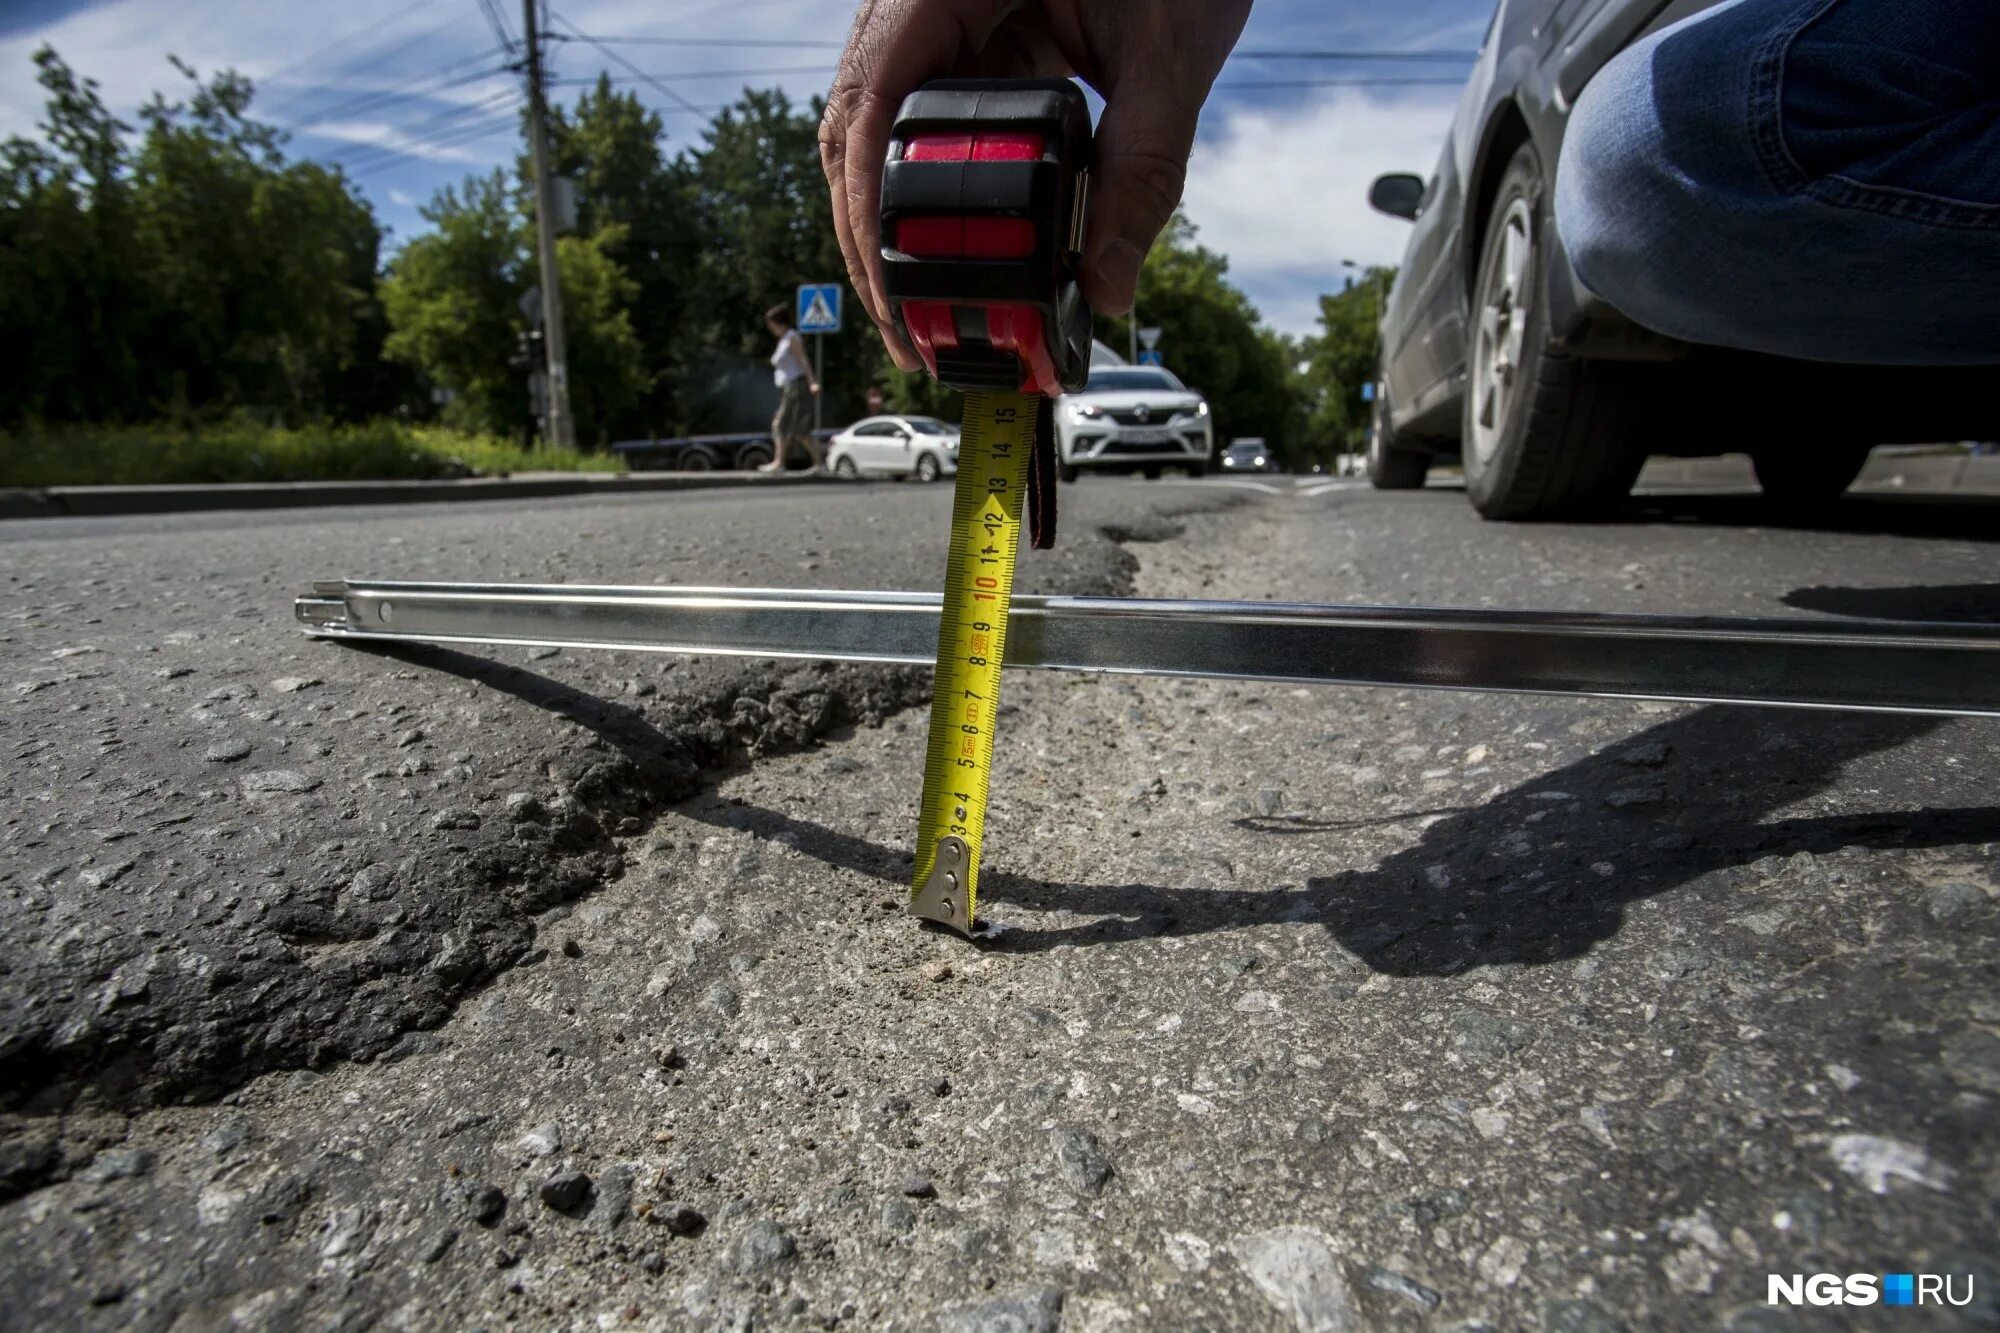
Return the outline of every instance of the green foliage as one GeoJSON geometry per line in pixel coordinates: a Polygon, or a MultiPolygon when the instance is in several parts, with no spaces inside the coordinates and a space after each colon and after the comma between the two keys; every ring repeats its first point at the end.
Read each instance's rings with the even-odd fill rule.
{"type": "Polygon", "coordinates": [[[93,82],[80,77],[45,47],[35,57],[47,101],[43,143],[12,139],[0,153],[0,338],[25,351],[0,370],[0,422],[140,419],[158,415],[185,417],[244,409],[278,420],[383,410],[377,377],[352,375],[357,364],[377,360],[380,321],[373,308],[379,231],[371,209],[335,170],[284,160],[276,131],[249,118],[250,83],[229,71],[206,81],[176,61],[190,88],[178,102],[157,95],[142,111],[140,136],[108,113],[93,82]]]}
{"type": "MultiPolygon", "coordinates": [[[[535,429],[528,382],[542,355],[520,303],[538,281],[527,164],[441,189],[423,211],[430,227],[382,266],[380,229],[370,208],[338,170],[288,158],[282,136],[251,116],[252,85],[230,71],[204,79],[176,61],[187,82],[178,101],[155,96],[132,127],[112,117],[95,87],[46,48],[35,57],[48,108],[41,136],[0,144],[0,335],[15,353],[0,371],[0,428],[15,428],[14,447],[49,438],[43,423],[350,421],[391,414],[526,441],[535,429]]],[[[569,108],[552,108],[549,129],[554,168],[577,184],[578,227],[556,245],[579,441],[762,427],[775,404],[763,310],[792,300],[796,285],[844,274],[817,152],[818,103],[797,109],[780,92],[746,90],[687,147],[670,155],[660,118],[603,79],[569,108]]],[[[1173,220],[1140,278],[1138,320],[1163,327],[1166,362],[1213,404],[1219,438],[1259,434],[1296,460],[1339,445],[1363,422],[1358,387],[1372,371],[1374,280],[1323,302],[1322,333],[1299,344],[1270,332],[1184,218],[1173,220]]],[[[920,376],[895,372],[852,296],[846,329],[824,341],[825,420],[838,424],[864,413],[869,386],[882,388],[888,408],[958,418],[961,398],[920,376]]],[[[241,473],[238,444],[200,445],[212,432],[177,430],[105,435],[97,454],[145,476],[241,473]]],[[[382,436],[310,430],[244,456],[303,459],[301,467],[392,466],[353,441],[404,438],[389,427],[382,436]]],[[[37,445],[37,476],[60,466],[112,477],[96,462],[59,460],[37,445]]],[[[1129,321],[1099,319],[1098,336],[1124,347],[1129,321]]]]}
{"type": "MultiPolygon", "coordinates": [[[[1156,242],[1142,270],[1135,309],[1138,323],[1163,329],[1160,346],[1166,365],[1184,382],[1203,393],[1213,410],[1218,446],[1235,436],[1261,436],[1283,455],[1303,445],[1303,413],[1289,365],[1286,340],[1261,325],[1247,297],[1226,281],[1227,259],[1197,243],[1195,227],[1178,213],[1156,242]]],[[[1099,318],[1098,337],[1117,349],[1127,345],[1131,320],[1099,318]]]]}
{"type": "Polygon", "coordinates": [[[640,288],[611,255],[621,239],[622,228],[613,225],[588,238],[562,237],[557,243],[557,265],[562,287],[572,402],[579,442],[609,444],[615,426],[628,419],[646,396],[652,378],[644,366],[644,353],[629,314],[640,288]]]}
{"type": "MultiPolygon", "coordinates": [[[[766,423],[777,399],[766,362],[773,346],[761,316],[773,304],[790,305],[801,282],[838,280],[845,273],[817,148],[820,103],[798,112],[780,91],[746,91],[734,105],[720,113],[705,131],[705,143],[686,152],[694,225],[702,243],[692,275],[672,361],[686,388],[685,422],[694,429],[753,429],[766,423]]],[[[843,332],[826,337],[824,349],[824,410],[828,421],[849,420],[865,412],[866,388],[885,384],[888,362],[865,314],[849,292],[843,332]]]]}
{"type": "Polygon", "coordinates": [[[1361,397],[1362,386],[1376,376],[1380,306],[1395,275],[1394,268],[1372,267],[1348,290],[1321,296],[1320,334],[1305,341],[1303,349],[1307,363],[1301,385],[1309,409],[1308,428],[1316,447],[1324,453],[1359,452],[1372,409],[1361,397]]]}
{"type": "Polygon", "coordinates": [[[381,286],[389,330],[383,353],[416,369],[445,397],[444,420],[460,428],[509,434],[526,426],[529,410],[525,367],[512,364],[520,350],[522,319],[518,304],[531,284],[527,231],[513,209],[502,174],[497,171],[486,177],[468,177],[460,188],[444,187],[421,212],[434,230],[409,242],[391,264],[381,286]]]}
{"type": "Polygon", "coordinates": [[[263,481],[409,479],[461,474],[466,468],[488,475],[524,470],[623,471],[623,462],[614,456],[525,449],[510,440],[380,422],[367,425],[280,429],[235,420],[192,428],[44,427],[0,436],[0,487],[114,484],[188,484],[263,481]]]}

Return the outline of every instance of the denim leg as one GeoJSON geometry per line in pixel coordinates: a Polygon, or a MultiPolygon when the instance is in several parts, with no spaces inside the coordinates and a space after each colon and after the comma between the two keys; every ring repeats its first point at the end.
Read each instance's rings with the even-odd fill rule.
{"type": "Polygon", "coordinates": [[[1734,0],[1654,35],[1618,56],[1588,86],[1574,107],[1559,165],[1556,193],[1557,228],[1582,282],[1648,328],[1690,341],[1834,362],[1972,364],[2000,361],[2000,0],[1734,0]]]}

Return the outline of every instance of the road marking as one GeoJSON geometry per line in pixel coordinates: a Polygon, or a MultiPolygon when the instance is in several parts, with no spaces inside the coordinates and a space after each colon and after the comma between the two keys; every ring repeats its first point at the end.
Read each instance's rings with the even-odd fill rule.
{"type": "Polygon", "coordinates": [[[1333,492],[1360,489],[1369,484],[1363,481],[1344,480],[1318,483],[1304,486],[1300,494],[1309,497],[1314,497],[1333,492]]]}
{"type": "Polygon", "coordinates": [[[1286,493],[1278,487],[1262,482],[1231,478],[1193,479],[1173,479],[1163,478],[1152,484],[1212,487],[1225,487],[1250,490],[1272,495],[1278,495],[1286,493]]]}

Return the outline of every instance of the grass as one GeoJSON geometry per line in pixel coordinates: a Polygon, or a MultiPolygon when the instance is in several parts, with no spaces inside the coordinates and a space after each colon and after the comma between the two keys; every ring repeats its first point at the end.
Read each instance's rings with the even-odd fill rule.
{"type": "Polygon", "coordinates": [[[530,451],[502,438],[384,422],[363,425],[276,429],[241,422],[191,427],[55,427],[0,434],[0,487],[12,487],[407,479],[530,471],[622,472],[625,464],[616,456],[552,450],[530,451]]]}

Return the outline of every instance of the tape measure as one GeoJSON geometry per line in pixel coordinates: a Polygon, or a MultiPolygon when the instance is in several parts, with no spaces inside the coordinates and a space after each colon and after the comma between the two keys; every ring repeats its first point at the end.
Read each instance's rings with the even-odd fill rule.
{"type": "Polygon", "coordinates": [[[966,391],[915,863],[911,913],[972,934],[1015,565],[1031,503],[1039,503],[1052,535],[1052,447],[1041,399],[1081,387],[1088,373],[1092,315],[1076,284],[1091,143],[1088,109],[1080,89],[1068,81],[957,81],[930,83],[905,100],[891,133],[882,190],[883,290],[901,331],[941,383],[966,391]],[[1031,474],[1043,485],[1039,502],[1030,502],[1031,474]]]}
{"type": "Polygon", "coordinates": [[[1009,610],[1022,529],[1036,406],[1028,393],[991,391],[969,394],[962,429],[918,836],[913,913],[970,934],[974,926],[978,874],[992,770],[1009,610]]]}

